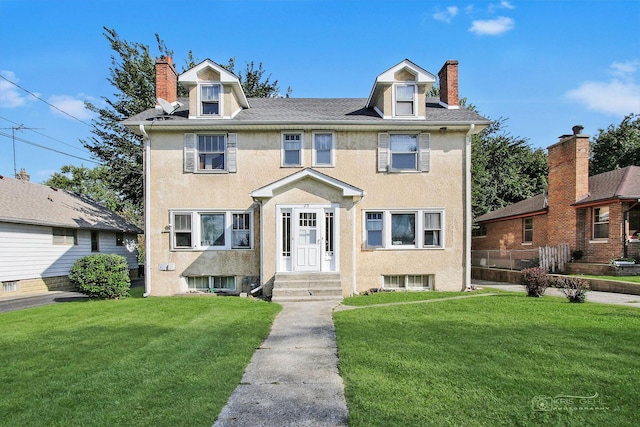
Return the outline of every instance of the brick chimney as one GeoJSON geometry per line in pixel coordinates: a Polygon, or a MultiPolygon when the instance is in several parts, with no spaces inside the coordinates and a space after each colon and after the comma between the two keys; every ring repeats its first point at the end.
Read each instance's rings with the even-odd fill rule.
{"type": "MultiPolygon", "coordinates": [[[[156,71],[156,97],[162,98],[171,103],[177,101],[177,88],[178,74],[173,65],[171,57],[157,58],[155,67],[156,71]]],[[[157,104],[157,99],[156,100],[156,106],[157,104]]]]}
{"type": "Polygon", "coordinates": [[[21,168],[20,172],[16,174],[15,178],[19,180],[30,181],[30,175],[27,173],[26,172],[24,168],[21,168]]]}
{"type": "Polygon", "coordinates": [[[589,190],[589,135],[582,134],[583,126],[574,126],[572,135],[562,135],[559,142],[548,147],[548,163],[549,167],[548,186],[548,237],[549,245],[554,246],[560,243],[568,243],[572,248],[576,248],[578,235],[576,209],[571,205],[588,194],[589,190]]]}
{"type": "Polygon", "coordinates": [[[458,83],[458,60],[447,60],[439,72],[438,75],[440,83],[440,102],[451,108],[456,108],[459,106],[458,83]]]}

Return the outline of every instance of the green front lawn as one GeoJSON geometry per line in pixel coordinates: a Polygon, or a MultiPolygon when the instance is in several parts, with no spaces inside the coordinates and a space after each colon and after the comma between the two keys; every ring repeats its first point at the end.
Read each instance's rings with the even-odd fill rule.
{"type": "Polygon", "coordinates": [[[588,275],[571,275],[573,276],[587,278],[598,279],[602,279],[618,281],[637,283],[640,283],[640,276],[608,276],[588,275]]]}
{"type": "MultiPolygon", "coordinates": [[[[255,350],[268,334],[274,317],[280,309],[280,305],[238,298],[212,297],[176,297],[172,298],[129,298],[117,301],[94,301],[58,304],[37,308],[0,314],[0,361],[0,426],[46,425],[51,426],[178,426],[210,426],[240,381],[244,370],[255,350]]],[[[141,289],[134,289],[132,293],[139,296],[141,289]]]]}
{"type": "MultiPolygon", "coordinates": [[[[637,384],[640,376],[640,310],[596,303],[571,304],[561,297],[529,298],[519,293],[500,293],[500,295],[343,311],[334,314],[340,359],[340,372],[344,379],[351,426],[442,426],[593,425],[637,425],[640,390],[637,384]]],[[[387,296],[381,293],[374,302],[368,295],[357,298],[378,304],[387,296]]]]}

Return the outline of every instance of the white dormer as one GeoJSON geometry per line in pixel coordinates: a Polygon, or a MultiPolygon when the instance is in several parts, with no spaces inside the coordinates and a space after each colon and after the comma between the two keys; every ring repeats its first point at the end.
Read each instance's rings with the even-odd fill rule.
{"type": "Polygon", "coordinates": [[[239,80],[235,75],[211,60],[207,59],[179,76],[178,80],[180,84],[187,88],[189,93],[189,118],[231,118],[243,109],[250,107],[239,80]]]}
{"type": "Polygon", "coordinates": [[[386,119],[425,119],[425,96],[436,81],[436,77],[407,59],[398,64],[379,75],[376,79],[367,103],[367,108],[374,108],[380,116],[386,119]]]}

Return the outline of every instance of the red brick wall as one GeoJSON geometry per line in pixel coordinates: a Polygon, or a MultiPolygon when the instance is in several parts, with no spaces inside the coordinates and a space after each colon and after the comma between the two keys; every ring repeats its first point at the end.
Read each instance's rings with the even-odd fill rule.
{"type": "Polygon", "coordinates": [[[535,249],[541,246],[545,246],[547,238],[547,215],[537,215],[533,217],[533,241],[529,244],[523,242],[523,218],[514,219],[489,223],[486,224],[487,230],[487,235],[482,237],[474,237],[472,240],[472,250],[479,250],[535,249]]]}
{"type": "Polygon", "coordinates": [[[438,76],[440,80],[440,100],[447,105],[452,106],[456,106],[459,104],[458,85],[458,61],[454,60],[447,60],[439,72],[438,76]]]}
{"type": "Polygon", "coordinates": [[[576,209],[571,205],[588,193],[588,172],[589,140],[587,135],[572,135],[564,138],[559,142],[548,148],[549,175],[548,182],[548,233],[549,239],[547,243],[551,246],[556,246],[561,243],[567,243],[574,249],[577,245],[577,238],[578,230],[576,214],[576,209]]]}
{"type": "Polygon", "coordinates": [[[177,101],[177,79],[178,75],[172,63],[171,57],[156,59],[156,96],[164,99],[171,103],[177,101]]]}
{"type": "Polygon", "coordinates": [[[623,204],[618,202],[607,205],[600,205],[609,207],[609,235],[608,239],[593,239],[593,207],[589,207],[578,209],[579,223],[583,231],[579,236],[580,240],[577,247],[585,253],[582,262],[599,263],[607,263],[613,258],[622,257],[624,249],[623,244],[623,204]]]}

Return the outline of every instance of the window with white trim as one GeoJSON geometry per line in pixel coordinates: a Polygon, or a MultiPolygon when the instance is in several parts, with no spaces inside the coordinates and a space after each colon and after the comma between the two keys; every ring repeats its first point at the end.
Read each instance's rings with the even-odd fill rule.
{"type": "Polygon", "coordinates": [[[252,249],[253,235],[253,216],[251,212],[223,211],[174,211],[170,213],[171,227],[171,249],[213,250],[252,249]]]}
{"type": "Polygon", "coordinates": [[[287,167],[297,167],[302,166],[302,151],[303,137],[302,133],[295,133],[282,133],[282,166],[287,167]]]}
{"type": "Polygon", "coordinates": [[[416,100],[417,88],[415,84],[395,84],[395,116],[416,116],[416,100]]]}
{"type": "Polygon", "coordinates": [[[420,209],[416,210],[400,210],[370,211],[364,213],[364,247],[371,249],[379,248],[386,249],[409,249],[413,248],[434,249],[443,249],[445,244],[444,209],[420,209]]]}
{"type": "Polygon", "coordinates": [[[191,173],[233,173],[237,172],[237,134],[233,133],[207,134],[202,134],[186,133],[184,136],[184,172],[191,173]]]}
{"type": "Polygon", "coordinates": [[[327,167],[334,166],[334,133],[322,133],[318,132],[313,134],[313,166],[320,167],[327,167]]]}
{"type": "Polygon", "coordinates": [[[236,290],[235,277],[233,276],[189,276],[187,280],[188,289],[210,292],[215,292],[223,290],[236,290]]]}
{"type": "Polygon", "coordinates": [[[383,212],[367,212],[366,215],[366,246],[370,248],[379,247],[383,246],[383,212]]]}
{"type": "Polygon", "coordinates": [[[210,116],[219,116],[221,112],[221,99],[220,95],[221,91],[221,86],[218,84],[208,85],[200,85],[200,114],[210,116]]]}
{"type": "Polygon", "coordinates": [[[429,172],[430,168],[430,135],[427,133],[411,134],[395,133],[378,133],[378,172],[429,172]]]}
{"type": "Polygon", "coordinates": [[[398,275],[383,275],[383,288],[390,289],[412,289],[433,290],[433,275],[409,274],[402,274],[398,275]]]}
{"type": "Polygon", "coordinates": [[[597,207],[593,208],[593,239],[607,239],[609,236],[609,207],[607,206],[605,207],[597,207]]]}

